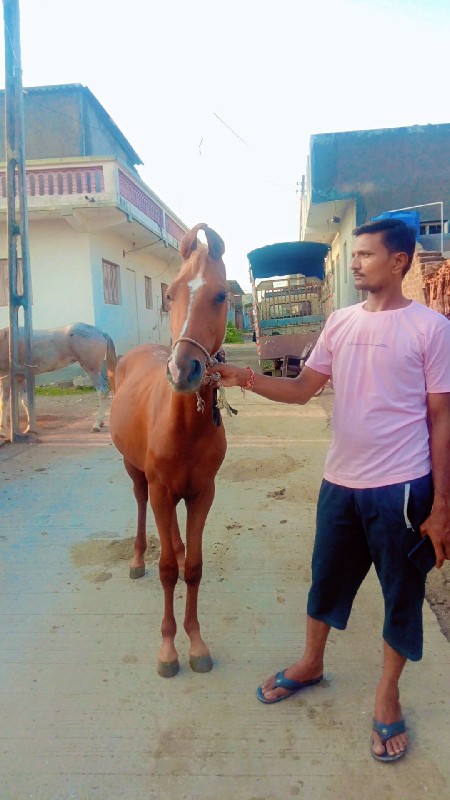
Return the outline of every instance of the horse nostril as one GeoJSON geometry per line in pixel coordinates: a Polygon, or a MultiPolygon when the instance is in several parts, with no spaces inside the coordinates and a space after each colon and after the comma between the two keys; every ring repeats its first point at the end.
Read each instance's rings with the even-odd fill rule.
{"type": "Polygon", "coordinates": [[[193,359],[191,363],[191,368],[189,372],[188,379],[189,383],[193,383],[201,379],[202,371],[202,367],[200,361],[197,359],[193,359]]]}

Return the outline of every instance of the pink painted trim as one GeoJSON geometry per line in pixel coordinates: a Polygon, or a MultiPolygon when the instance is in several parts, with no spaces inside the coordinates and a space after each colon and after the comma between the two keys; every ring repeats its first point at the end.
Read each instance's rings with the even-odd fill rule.
{"type": "MultiPolygon", "coordinates": [[[[28,197],[49,196],[63,196],[79,194],[97,194],[104,191],[104,178],[102,166],[91,166],[89,167],[82,167],[43,169],[31,169],[26,171],[26,181],[27,193],[28,197]]],[[[0,172],[0,198],[6,198],[6,172],[0,172]]]]}
{"type": "Polygon", "coordinates": [[[157,223],[163,229],[163,210],[141,189],[119,169],[119,192],[122,197],[133,205],[145,215],[157,223]]]}
{"type": "Polygon", "coordinates": [[[179,242],[182,240],[186,232],[173,220],[166,214],[166,229],[169,234],[179,242]]]}

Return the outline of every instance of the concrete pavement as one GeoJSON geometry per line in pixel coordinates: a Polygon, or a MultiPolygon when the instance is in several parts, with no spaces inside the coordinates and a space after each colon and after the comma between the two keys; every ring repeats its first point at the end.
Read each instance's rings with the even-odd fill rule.
{"type": "MultiPolygon", "coordinates": [[[[376,580],[371,573],[360,591],[348,631],[331,634],[324,683],[282,703],[266,707],[257,702],[254,689],[261,680],[297,658],[304,640],[304,616],[314,524],[315,498],[330,434],[325,399],[318,398],[302,409],[283,406],[235,390],[227,392],[230,402],[240,410],[237,418],[225,419],[230,450],[217,482],[217,495],[204,534],[204,577],[200,591],[200,620],[216,666],[207,676],[192,673],[187,662],[188,643],[182,628],[184,585],[176,591],[181,671],[177,677],[166,681],[155,674],[163,600],[155,560],[142,580],[129,581],[127,561],[106,557],[114,542],[135,535],[135,507],[130,483],[106,431],[93,436],[81,418],[63,432],[49,433],[38,446],[5,446],[0,449],[0,636],[1,800],[138,800],[230,800],[331,800],[443,800],[450,795],[449,646],[428,606],[425,610],[425,658],[405,669],[402,700],[412,739],[409,754],[398,764],[378,765],[368,753],[373,694],[381,661],[382,605],[376,580]]],[[[149,533],[155,534],[150,514],[149,533]]]]}

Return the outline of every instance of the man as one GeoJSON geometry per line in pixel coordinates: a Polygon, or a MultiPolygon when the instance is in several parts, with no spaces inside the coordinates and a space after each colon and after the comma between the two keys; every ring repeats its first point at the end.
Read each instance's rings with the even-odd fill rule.
{"type": "Polygon", "coordinates": [[[308,597],[306,644],[302,659],[258,686],[257,697],[264,703],[278,702],[322,679],[325,649],[330,627],[345,629],[354,598],[372,563],[377,571],[385,602],[383,670],[376,690],[371,752],[378,761],[393,761],[405,755],[408,739],[399,701],[399,682],[406,660],[419,660],[422,655],[422,608],[425,590],[425,576],[407,556],[426,533],[432,539],[438,569],[450,555],[450,322],[442,315],[403,296],[402,280],[411,265],[415,247],[415,232],[401,221],[387,218],[355,228],[355,245],[351,265],[356,287],[369,293],[366,301],[332,313],[307,364],[297,379],[264,376],[231,364],[211,368],[221,373],[223,386],[242,386],[274,401],[304,404],[332,377],[334,389],[333,434],[318,500],[316,536],[312,562],[312,583],[308,597]]]}

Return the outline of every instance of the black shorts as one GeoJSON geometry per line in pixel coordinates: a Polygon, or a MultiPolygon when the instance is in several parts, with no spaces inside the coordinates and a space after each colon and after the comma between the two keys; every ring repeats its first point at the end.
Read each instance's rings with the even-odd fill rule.
{"type": "Polygon", "coordinates": [[[316,536],[312,561],[312,585],[309,593],[307,610],[309,615],[338,629],[345,629],[357,591],[373,563],[380,581],[385,603],[383,638],[393,649],[410,660],[421,660],[423,647],[422,609],[425,592],[425,577],[411,562],[407,554],[420,539],[419,527],[430,513],[433,500],[432,476],[428,475],[408,482],[369,489],[350,489],[323,480],[318,500],[316,536]]]}

